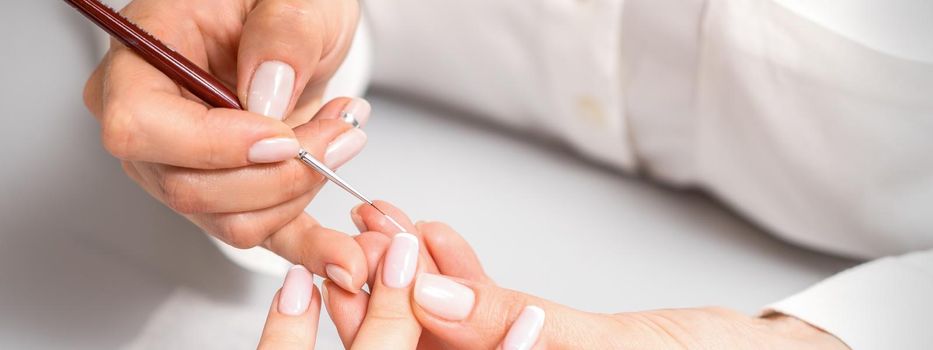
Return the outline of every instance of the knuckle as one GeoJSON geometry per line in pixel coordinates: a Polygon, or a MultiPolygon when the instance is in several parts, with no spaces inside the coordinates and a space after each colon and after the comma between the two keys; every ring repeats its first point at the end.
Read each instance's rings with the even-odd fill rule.
{"type": "Polygon", "coordinates": [[[503,327],[507,327],[519,317],[529,303],[526,297],[516,292],[502,289],[496,289],[485,299],[491,301],[497,305],[488,305],[478,310],[484,314],[474,316],[480,319],[490,320],[494,322],[483,322],[477,323],[481,327],[485,327],[484,332],[494,332],[499,330],[503,327]]]}
{"type": "Polygon", "coordinates": [[[104,148],[115,157],[125,160],[131,160],[137,152],[137,140],[134,138],[136,125],[134,114],[127,108],[118,102],[112,102],[107,104],[104,108],[101,129],[101,137],[104,148]]]}
{"type": "Polygon", "coordinates": [[[200,195],[199,187],[196,183],[194,176],[184,172],[170,170],[166,170],[159,179],[158,184],[164,198],[166,205],[177,212],[185,214],[192,214],[205,212],[206,206],[200,195]]]}
{"type": "Polygon", "coordinates": [[[215,234],[223,241],[232,246],[239,249],[247,249],[255,247],[262,243],[262,242],[269,233],[262,225],[255,220],[249,218],[242,214],[232,214],[219,220],[215,234]]]}
{"type": "Polygon", "coordinates": [[[412,321],[414,317],[409,308],[397,307],[399,303],[394,303],[382,307],[372,308],[367,315],[368,320],[386,324],[398,324],[412,321]]]}
{"type": "Polygon", "coordinates": [[[293,162],[289,162],[282,164],[278,172],[279,174],[280,188],[284,189],[287,198],[296,198],[303,195],[309,191],[308,184],[307,168],[300,164],[293,162]]]}
{"type": "Polygon", "coordinates": [[[272,16],[277,19],[289,21],[304,20],[311,17],[313,7],[309,6],[308,2],[304,0],[278,0],[273,8],[272,16]]]}
{"type": "Polygon", "coordinates": [[[502,299],[508,306],[505,308],[507,320],[513,321],[517,319],[524,310],[529,303],[529,301],[523,296],[513,292],[506,292],[502,299]]]}

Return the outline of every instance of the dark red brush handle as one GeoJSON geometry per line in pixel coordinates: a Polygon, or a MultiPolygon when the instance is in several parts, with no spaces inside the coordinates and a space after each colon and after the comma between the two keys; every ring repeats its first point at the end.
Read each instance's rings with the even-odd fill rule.
{"type": "Polygon", "coordinates": [[[170,49],[160,41],[113,10],[108,6],[101,3],[97,0],[64,0],[85,16],[142,57],[149,63],[165,74],[170,78],[210,105],[219,108],[242,109],[237,96],[222,83],[214,77],[180,54],[170,49]]]}

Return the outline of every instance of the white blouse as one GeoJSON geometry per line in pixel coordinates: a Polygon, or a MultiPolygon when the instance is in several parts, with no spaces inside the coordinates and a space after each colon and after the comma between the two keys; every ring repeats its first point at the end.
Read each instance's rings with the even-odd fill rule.
{"type": "Polygon", "coordinates": [[[933,333],[920,316],[933,314],[933,41],[933,0],[868,1],[770,0],[515,0],[394,0],[365,3],[375,43],[375,83],[468,110],[514,128],[530,129],[561,138],[592,159],[676,185],[703,188],[784,240],[831,253],[865,259],[913,253],[902,257],[877,260],[841,274],[768,308],[796,316],[836,335],[854,349],[916,349],[933,347],[933,333]]]}

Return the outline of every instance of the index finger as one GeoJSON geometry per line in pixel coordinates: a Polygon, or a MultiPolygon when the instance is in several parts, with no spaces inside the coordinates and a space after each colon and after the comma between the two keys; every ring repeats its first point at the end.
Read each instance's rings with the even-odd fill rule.
{"type": "MultiPolygon", "coordinates": [[[[390,203],[377,199],[374,203],[375,207],[367,204],[362,204],[354,208],[351,215],[365,231],[374,231],[379,232],[389,237],[392,237],[399,232],[399,226],[423,242],[423,236],[412,222],[408,215],[390,203]]],[[[419,253],[423,259],[425,270],[434,273],[439,271],[434,258],[427,249],[422,249],[419,253]]],[[[376,266],[370,265],[369,276],[368,282],[372,286],[372,280],[376,273],[376,266]]]]}
{"type": "Polygon", "coordinates": [[[260,349],[296,349],[313,349],[315,345],[320,313],[320,297],[316,287],[314,287],[311,272],[297,264],[288,273],[282,288],[276,295],[269,312],[258,347],[260,349]]]}
{"type": "Polygon", "coordinates": [[[109,68],[103,78],[103,102],[100,111],[103,144],[114,156],[127,161],[143,161],[199,169],[233,168],[259,163],[272,163],[296,157],[300,146],[292,130],[285,123],[243,111],[211,108],[183,96],[180,89],[159,71],[128,49],[122,48],[111,53],[109,68]]]}

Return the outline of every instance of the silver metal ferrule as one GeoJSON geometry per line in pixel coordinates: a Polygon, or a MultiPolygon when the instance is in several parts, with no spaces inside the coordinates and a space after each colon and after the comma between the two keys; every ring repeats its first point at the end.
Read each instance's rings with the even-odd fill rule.
{"type": "Polygon", "coordinates": [[[308,151],[301,149],[297,158],[307,165],[313,168],[326,178],[367,204],[373,205],[373,202],[353,187],[346,181],[339,177],[336,173],[314,157],[309,152],[308,151]]]}

